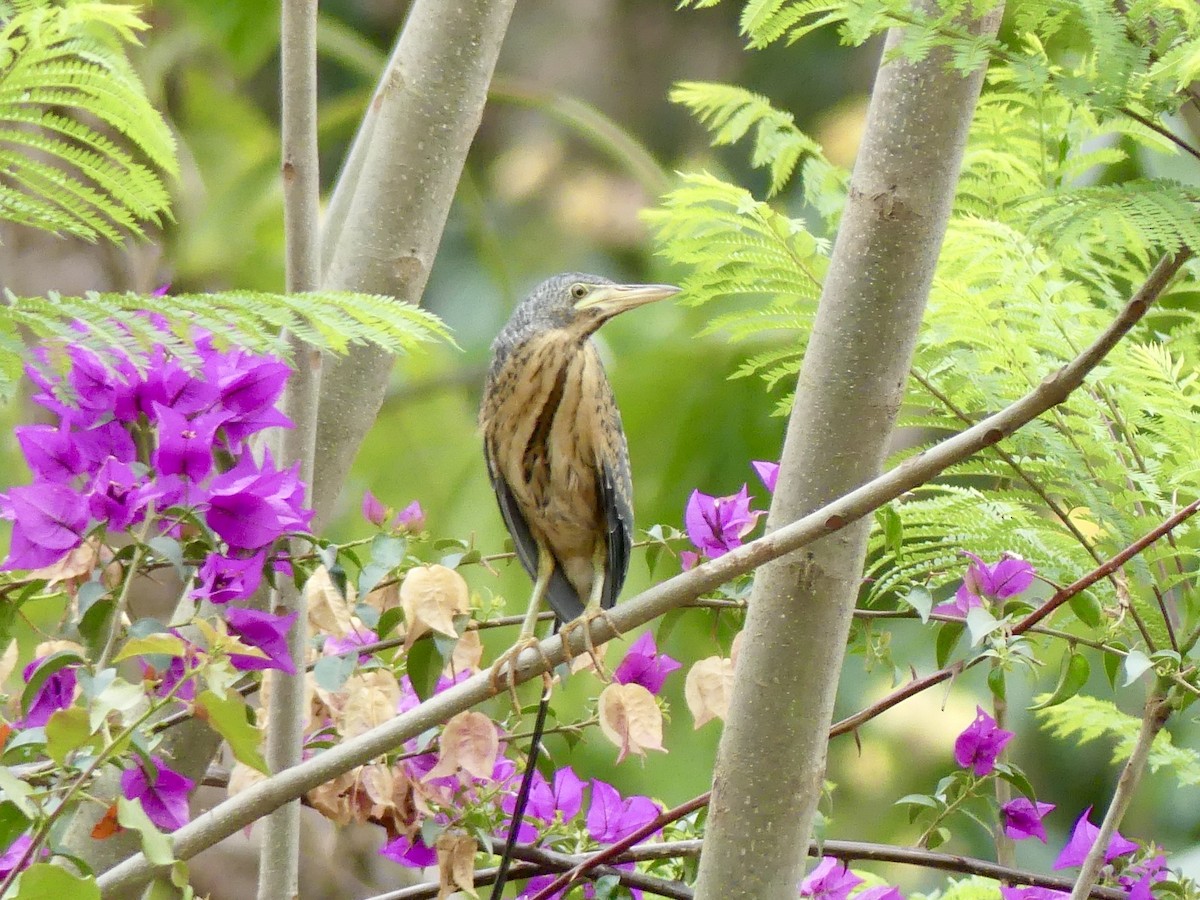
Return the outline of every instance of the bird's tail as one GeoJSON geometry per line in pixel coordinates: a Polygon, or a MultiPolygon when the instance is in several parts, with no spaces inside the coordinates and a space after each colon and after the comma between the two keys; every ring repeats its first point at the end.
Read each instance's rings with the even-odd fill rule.
{"type": "MultiPolygon", "coordinates": [[[[509,831],[498,866],[497,874],[491,895],[491,900],[498,900],[502,897],[507,878],[513,859],[513,855],[518,836],[530,795],[549,707],[550,692],[547,688],[542,694],[536,715],[525,769],[516,799],[509,831]]],[[[555,621],[554,632],[558,632],[559,622],[555,621]]]]}

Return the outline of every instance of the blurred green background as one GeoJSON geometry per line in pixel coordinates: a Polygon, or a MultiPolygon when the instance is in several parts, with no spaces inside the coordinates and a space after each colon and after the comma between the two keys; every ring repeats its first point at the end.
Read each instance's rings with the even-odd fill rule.
{"type": "MultiPolygon", "coordinates": [[[[823,144],[832,162],[852,164],[879,46],[845,49],[830,30],[819,31],[798,45],[748,53],[737,35],[738,3],[688,13],[646,0],[521,0],[506,39],[493,95],[469,160],[423,303],[448,322],[463,350],[441,347],[397,363],[389,399],[356,464],[330,538],[369,535],[357,509],[365,488],[397,509],[419,499],[434,537],[472,537],[484,554],[503,550],[506,538],[485,474],[475,419],[489,344],[517,300],[542,277],[561,271],[590,271],[620,280],[670,281],[674,274],[657,262],[638,214],[678,170],[705,168],[732,176],[761,194],[765,178],[747,167],[740,149],[711,151],[704,130],[665,98],[673,81],[694,79],[734,82],[767,95],[823,144]],[[652,157],[659,171],[636,152],[611,153],[595,142],[596,129],[617,129],[652,157]],[[573,124],[564,118],[577,100],[590,105],[573,124]]],[[[188,293],[233,287],[283,290],[281,194],[278,176],[278,7],[258,0],[159,0],[146,10],[153,26],[136,61],[179,137],[184,175],[176,186],[176,220],[155,243],[124,253],[31,235],[8,236],[6,281],[17,290],[151,289],[165,281],[188,293]]],[[[778,457],[784,425],[759,381],[729,377],[756,347],[698,335],[712,312],[664,303],[607,325],[600,339],[628,433],[639,527],[682,526],[683,505],[693,488],[726,495],[748,481],[761,509],[770,502],[748,463],[778,457]]],[[[825,837],[905,843],[917,836],[893,801],[908,792],[927,792],[952,766],[952,739],[971,720],[983,683],[975,674],[890,712],[831,749],[834,820],[825,837]]],[[[328,189],[404,14],[404,4],[370,0],[330,0],[321,4],[321,180],[328,189]]],[[[708,789],[719,724],[693,731],[680,672],[668,681],[670,753],[614,766],[615,750],[596,735],[573,750],[551,741],[555,762],[673,805],[708,789]]],[[[1046,868],[1082,807],[1107,798],[1116,775],[1103,745],[1067,749],[1036,732],[1021,708],[1055,676],[1049,671],[1039,686],[1014,684],[1015,759],[1059,810],[1050,817],[1051,849],[1021,844],[1020,862],[1046,868]]],[[[1152,774],[1124,828],[1129,835],[1180,845],[1198,838],[1194,794],[1152,774]],[[1152,811],[1162,833],[1147,831],[1152,811]]],[[[661,647],[686,665],[727,649],[736,624],[730,616],[694,611],[661,647]]],[[[860,657],[848,659],[838,714],[850,713],[891,688],[891,669],[865,670],[860,657]]],[[[518,566],[507,565],[496,579],[477,566],[465,571],[474,593],[508,597],[510,613],[523,610],[530,584],[518,566]]],[[[915,653],[918,666],[932,666],[932,650],[916,622],[876,625],[902,660],[915,653]]],[[[597,687],[586,677],[573,679],[555,705],[564,718],[597,687]]],[[[988,856],[988,835],[966,824],[957,848],[988,856]]],[[[652,582],[643,554],[635,554],[626,596],[652,582]]],[[[908,887],[940,881],[895,868],[886,874],[908,887]]],[[[6,484],[27,477],[9,447],[6,484]]],[[[678,562],[664,554],[654,574],[660,578],[678,571],[678,562]]],[[[509,634],[489,638],[489,659],[509,634]]],[[[798,210],[798,198],[784,194],[777,202],[798,210]]]]}

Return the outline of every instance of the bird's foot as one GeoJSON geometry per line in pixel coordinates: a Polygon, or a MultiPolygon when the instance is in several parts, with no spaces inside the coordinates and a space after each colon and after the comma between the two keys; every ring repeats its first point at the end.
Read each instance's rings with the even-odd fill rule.
{"type": "Polygon", "coordinates": [[[534,635],[527,635],[522,637],[493,663],[489,676],[492,688],[498,693],[506,687],[516,709],[521,709],[516,690],[516,664],[521,654],[528,649],[534,649],[548,670],[543,673],[544,692],[548,694],[551,686],[550,661],[540,649],[540,641],[534,635]]]}
{"type": "Polygon", "coordinates": [[[610,676],[602,661],[602,655],[598,652],[591,633],[591,629],[596,620],[602,620],[616,634],[618,630],[605,609],[589,609],[582,616],[563,625],[560,629],[560,634],[563,638],[563,644],[568,660],[571,659],[568,639],[570,632],[578,628],[583,628],[585,649],[590,657],[598,676],[605,682],[610,681],[610,676]]]}

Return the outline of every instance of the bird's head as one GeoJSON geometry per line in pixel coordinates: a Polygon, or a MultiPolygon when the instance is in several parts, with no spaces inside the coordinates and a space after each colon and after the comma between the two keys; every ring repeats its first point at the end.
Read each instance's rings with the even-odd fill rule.
{"type": "Polygon", "coordinates": [[[577,273],[567,273],[550,278],[538,285],[514,312],[514,319],[519,319],[539,330],[552,328],[578,331],[584,337],[593,333],[605,322],[624,311],[678,294],[679,288],[663,284],[618,284],[604,277],[577,273]]]}

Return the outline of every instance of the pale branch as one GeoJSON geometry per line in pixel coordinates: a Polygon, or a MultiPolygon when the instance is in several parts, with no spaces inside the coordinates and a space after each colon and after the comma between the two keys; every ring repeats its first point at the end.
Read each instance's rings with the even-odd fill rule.
{"type": "MultiPolygon", "coordinates": [[[[324,238],[327,261],[322,276],[323,288],[356,290],[389,295],[415,304],[421,300],[468,151],[481,119],[489,85],[515,0],[464,0],[449,6],[439,0],[416,0],[410,6],[403,32],[381,77],[332,198],[324,238]]],[[[365,348],[327,362],[322,387],[317,439],[318,463],[311,491],[318,527],[329,520],[351,462],[382,404],[394,360],[390,354],[365,348]]]]}
{"type": "Polygon", "coordinates": [[[1071,900],[1083,900],[1093,888],[1105,863],[1108,847],[1132,799],[1138,783],[1146,767],[1155,738],[1164,727],[1172,711],[1161,685],[1155,685],[1146,702],[1140,727],[1131,753],[1120,775],[1110,803],[1093,844],[1089,850],[1071,892],[1071,900]]]}
{"type": "MultiPolygon", "coordinates": [[[[281,11],[281,128],[286,287],[289,293],[312,291],[319,287],[319,169],[317,119],[317,0],[283,0],[281,11]]],[[[296,673],[274,672],[266,709],[266,759],[270,773],[278,773],[301,761],[308,700],[304,664],[308,640],[306,597],[290,579],[282,579],[280,588],[272,593],[271,604],[276,612],[296,614],[287,636],[288,648],[296,673]]],[[[282,408],[295,426],[278,434],[279,457],[284,466],[299,462],[303,483],[312,485],[322,361],[322,353],[291,335],[287,335],[295,366],[283,397],[282,408]]],[[[281,806],[267,815],[259,857],[258,896],[261,900],[299,896],[300,806],[298,799],[281,806]]],[[[293,553],[304,550],[301,540],[293,538],[288,542],[293,553]]]]}
{"type": "MultiPolygon", "coordinates": [[[[1188,256],[1187,251],[1160,261],[1140,289],[1108,328],[1072,362],[1055,372],[1022,398],[972,427],[933,446],[856,489],[787,525],[648,589],[616,607],[590,628],[597,644],[642,625],[782,555],[791,552],[870,513],[983,448],[992,445],[1052,407],[1062,402],[1135,324],[1164,289],[1188,256]]],[[[251,787],[210,810],[170,836],[176,857],[187,859],[287,802],[355,767],[393,750],[409,739],[498,694],[488,672],[481,672],[393,719],[251,787]]],[[[562,636],[555,635],[519,656],[512,676],[518,685],[567,660],[562,636]]],[[[161,870],[138,853],[99,877],[99,884],[108,893],[144,882],[161,870]]],[[[575,629],[565,642],[572,657],[586,652],[583,629],[575,629]]]]}

